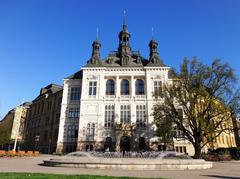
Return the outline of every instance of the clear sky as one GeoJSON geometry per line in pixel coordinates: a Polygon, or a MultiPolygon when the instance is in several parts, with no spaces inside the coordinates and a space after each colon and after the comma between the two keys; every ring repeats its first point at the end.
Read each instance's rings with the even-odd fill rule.
{"type": "Polygon", "coordinates": [[[131,45],[133,50],[140,50],[141,54],[147,58],[149,54],[148,45],[151,35],[151,28],[154,27],[154,37],[159,41],[159,53],[165,64],[171,67],[178,68],[183,58],[197,56],[202,62],[210,64],[214,58],[219,58],[228,63],[234,68],[240,77],[240,0],[234,0],[124,0],[117,1],[113,0],[46,0],[0,0],[0,116],[3,117],[9,110],[22,102],[22,100],[29,101],[33,100],[39,93],[40,88],[52,83],[62,84],[62,79],[67,76],[77,71],[84,65],[91,55],[91,44],[96,36],[96,28],[99,27],[99,38],[102,44],[101,53],[101,58],[103,58],[108,54],[110,50],[116,50],[118,43],[118,32],[122,29],[123,11],[126,10],[127,18],[127,27],[131,34],[131,45]]]}

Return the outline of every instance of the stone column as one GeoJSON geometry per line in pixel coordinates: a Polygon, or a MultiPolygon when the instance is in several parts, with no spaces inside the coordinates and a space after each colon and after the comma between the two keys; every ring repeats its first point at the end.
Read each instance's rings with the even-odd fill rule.
{"type": "Polygon", "coordinates": [[[61,108],[59,124],[58,136],[56,152],[57,154],[61,154],[65,151],[63,151],[64,147],[63,149],[64,141],[64,127],[66,118],[66,114],[68,99],[69,86],[66,81],[64,81],[64,85],[62,101],[61,108]]]}
{"type": "Polygon", "coordinates": [[[101,100],[104,96],[105,97],[106,83],[106,79],[104,79],[104,75],[101,74],[99,77],[98,83],[97,87],[98,85],[98,89],[96,90],[100,90],[99,91],[98,95],[99,93],[99,97],[101,100]]]}
{"type": "Polygon", "coordinates": [[[120,97],[120,91],[121,89],[119,76],[116,76],[116,82],[115,86],[116,90],[115,89],[116,93],[116,98],[120,97]]]}
{"type": "Polygon", "coordinates": [[[135,96],[135,83],[134,76],[131,76],[131,85],[130,90],[131,90],[130,94],[132,98],[135,96]]]}

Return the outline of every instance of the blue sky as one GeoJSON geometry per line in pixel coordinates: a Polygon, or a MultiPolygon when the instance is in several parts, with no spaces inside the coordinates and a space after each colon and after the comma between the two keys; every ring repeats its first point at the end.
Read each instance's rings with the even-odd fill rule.
{"type": "Polygon", "coordinates": [[[102,59],[108,54],[110,50],[116,50],[118,43],[118,32],[122,29],[123,11],[126,10],[127,16],[127,25],[131,35],[131,45],[133,50],[140,50],[143,57],[148,57],[149,53],[148,47],[148,43],[151,38],[151,28],[154,27],[154,37],[159,41],[159,54],[166,64],[171,67],[178,68],[183,58],[196,56],[203,62],[209,64],[214,58],[219,58],[228,63],[235,69],[238,76],[240,75],[240,0],[234,0],[133,0],[85,0],[28,0],[0,0],[0,116],[2,117],[12,108],[21,103],[24,98],[27,101],[33,100],[39,93],[40,88],[52,83],[62,84],[62,79],[67,76],[79,70],[83,64],[84,65],[91,55],[91,44],[96,36],[96,28],[99,27],[99,38],[102,44],[101,53],[102,59]]]}

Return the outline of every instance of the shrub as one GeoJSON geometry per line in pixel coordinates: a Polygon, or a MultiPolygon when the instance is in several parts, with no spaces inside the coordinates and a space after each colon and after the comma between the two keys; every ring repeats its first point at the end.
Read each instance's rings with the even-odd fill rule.
{"type": "Polygon", "coordinates": [[[33,157],[34,156],[39,156],[39,151],[34,151],[33,157]]]}
{"type": "Polygon", "coordinates": [[[204,155],[204,159],[206,160],[215,161],[224,161],[233,159],[236,160],[240,160],[240,148],[233,147],[231,148],[219,148],[208,153],[209,154],[204,155]]]}
{"type": "Polygon", "coordinates": [[[234,147],[230,148],[228,148],[228,150],[232,158],[232,159],[236,160],[240,160],[240,148],[234,147]]]}
{"type": "Polygon", "coordinates": [[[6,154],[7,157],[12,157],[16,156],[16,151],[15,151],[9,150],[11,151],[7,151],[6,154]]]}
{"type": "Polygon", "coordinates": [[[0,150],[0,157],[2,157],[6,155],[6,152],[4,150],[0,150]]]}
{"type": "Polygon", "coordinates": [[[227,161],[231,160],[231,156],[229,154],[225,154],[211,153],[207,153],[209,154],[205,154],[203,155],[203,159],[205,159],[207,161],[227,161]]]}
{"type": "Polygon", "coordinates": [[[27,156],[33,156],[33,151],[28,151],[27,154],[27,156]]]}
{"type": "Polygon", "coordinates": [[[21,156],[19,157],[25,156],[25,151],[18,151],[17,154],[17,156],[21,156]]]}

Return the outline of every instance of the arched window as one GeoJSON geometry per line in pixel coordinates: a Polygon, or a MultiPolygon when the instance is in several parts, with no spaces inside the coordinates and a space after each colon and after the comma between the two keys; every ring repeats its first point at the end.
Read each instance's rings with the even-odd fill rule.
{"type": "Polygon", "coordinates": [[[121,95],[129,95],[129,81],[125,79],[124,78],[121,82],[121,95]]]}
{"type": "Polygon", "coordinates": [[[135,94],[138,95],[144,95],[144,81],[140,79],[137,79],[135,83],[135,94]]]}
{"type": "Polygon", "coordinates": [[[108,81],[107,79],[106,86],[106,95],[114,95],[115,89],[114,81],[110,79],[108,81]]]}

